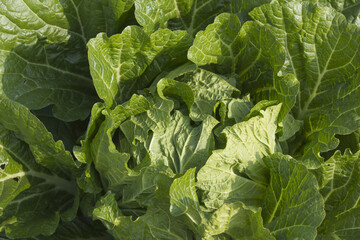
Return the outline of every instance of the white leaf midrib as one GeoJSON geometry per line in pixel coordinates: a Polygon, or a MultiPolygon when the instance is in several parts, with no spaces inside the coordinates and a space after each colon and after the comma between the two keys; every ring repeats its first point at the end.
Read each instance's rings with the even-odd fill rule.
{"type": "Polygon", "coordinates": [[[65,191],[70,193],[74,195],[75,186],[73,182],[69,181],[58,176],[53,174],[48,174],[41,172],[37,171],[30,166],[30,165],[14,152],[12,150],[1,144],[0,143],[0,148],[4,149],[12,155],[16,157],[21,163],[23,165],[29,170],[27,171],[21,171],[15,174],[6,175],[6,177],[2,178],[0,178],[0,183],[5,182],[5,181],[19,177],[30,176],[37,178],[44,179],[46,183],[54,185],[65,191]]]}
{"type": "Polygon", "coordinates": [[[300,109],[299,114],[299,118],[302,119],[303,119],[308,110],[309,107],[311,103],[317,95],[318,91],[319,88],[322,82],[322,80],[324,76],[328,71],[327,69],[329,64],[342,36],[342,31],[339,35],[334,47],[331,52],[326,62],[322,71],[320,73],[320,64],[318,60],[318,53],[316,53],[316,57],[318,69],[318,73],[319,73],[313,89],[310,95],[304,105],[304,107],[303,109],[299,108],[300,109]]]}

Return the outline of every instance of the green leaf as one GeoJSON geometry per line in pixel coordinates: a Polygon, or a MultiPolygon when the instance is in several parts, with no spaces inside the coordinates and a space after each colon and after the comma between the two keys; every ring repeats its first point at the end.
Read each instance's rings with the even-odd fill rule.
{"type": "Polygon", "coordinates": [[[285,61],[285,54],[284,49],[271,32],[255,22],[249,21],[244,24],[240,32],[241,44],[245,46],[244,50],[240,55],[238,72],[240,76],[240,78],[244,83],[243,87],[245,92],[249,92],[252,98],[256,102],[263,100],[275,100],[282,103],[282,107],[279,118],[281,121],[285,116],[294,106],[299,89],[299,83],[293,74],[280,74],[279,72],[285,61]]]}
{"type": "MultiPolygon", "coordinates": [[[[40,165],[46,165],[43,158],[38,163],[36,156],[25,142],[20,139],[12,132],[6,129],[0,124],[0,208],[0,231],[5,230],[6,234],[11,238],[30,237],[36,236],[40,234],[47,235],[53,234],[57,227],[61,216],[67,220],[71,220],[76,212],[77,208],[77,203],[73,204],[77,190],[75,182],[68,180],[61,175],[57,175],[57,172],[51,172],[46,168],[40,165]]],[[[56,163],[62,164],[59,160],[54,158],[45,160],[56,163]]],[[[36,153],[42,153],[46,156],[45,152],[39,151],[36,153]]],[[[12,120],[16,122],[17,119],[14,116],[12,120]]]]}
{"type": "Polygon", "coordinates": [[[74,24],[73,28],[84,35],[87,41],[94,37],[101,32],[105,32],[109,35],[112,35],[118,33],[127,25],[128,17],[130,10],[133,6],[135,0],[95,0],[89,1],[75,0],[71,1],[67,0],[64,4],[65,6],[67,4],[73,7],[72,11],[66,12],[68,20],[75,17],[73,16],[77,16],[78,20],[74,24]]]}
{"type": "Polygon", "coordinates": [[[235,160],[225,159],[219,150],[215,150],[203,168],[199,170],[197,178],[197,187],[204,191],[203,198],[205,205],[209,208],[218,208],[225,203],[229,203],[239,201],[243,201],[249,204],[259,206],[262,199],[265,193],[266,187],[261,184],[248,179],[237,174],[239,167],[239,163],[235,160]]]}
{"type": "Polygon", "coordinates": [[[103,103],[95,103],[92,109],[91,114],[84,140],[80,140],[81,146],[74,146],[73,151],[74,155],[78,161],[82,163],[86,163],[86,168],[80,177],[78,177],[77,182],[78,186],[85,192],[90,193],[97,193],[101,192],[102,188],[101,187],[101,183],[98,174],[95,170],[93,160],[91,153],[91,142],[96,134],[101,124],[104,120],[102,113],[105,107],[103,103]]]}
{"type": "Polygon", "coordinates": [[[325,152],[336,147],[339,142],[334,138],[334,134],[348,134],[359,128],[359,109],[358,104],[360,95],[358,90],[359,78],[357,70],[360,65],[359,50],[360,46],[359,41],[360,31],[359,27],[348,23],[345,17],[331,8],[318,6],[308,2],[290,2],[279,5],[280,3],[266,4],[252,11],[251,15],[256,21],[274,34],[278,42],[285,48],[286,60],[282,73],[293,73],[300,82],[300,90],[294,110],[295,117],[305,121],[304,129],[306,138],[306,144],[303,149],[302,159],[311,167],[316,167],[323,161],[318,152],[325,152]]]}
{"type": "Polygon", "coordinates": [[[261,215],[261,210],[256,208],[248,207],[242,202],[235,202],[237,203],[225,204],[223,205],[217,210],[213,213],[206,224],[205,229],[205,235],[215,236],[224,233],[231,236],[232,239],[245,240],[253,240],[257,239],[272,240],[276,239],[271,235],[269,230],[263,227],[263,221],[261,215]]]}
{"type": "MultiPolygon", "coordinates": [[[[60,223],[56,231],[51,237],[52,240],[86,240],[84,239],[93,240],[111,240],[114,238],[110,234],[106,232],[106,229],[102,226],[100,222],[91,222],[87,219],[77,218],[70,222],[64,222],[60,223]]],[[[40,235],[34,238],[34,240],[48,240],[50,237],[45,237],[40,235]]]]}
{"type": "Polygon", "coordinates": [[[251,16],[250,18],[249,13],[250,12],[255,8],[262,5],[263,4],[269,3],[272,1],[270,0],[254,0],[250,1],[246,0],[242,0],[238,1],[231,1],[231,12],[237,15],[243,24],[244,23],[247,21],[251,20],[251,16]]]}
{"type": "Polygon", "coordinates": [[[64,144],[66,150],[71,151],[76,144],[78,140],[85,131],[88,122],[79,120],[71,122],[65,122],[53,116],[51,107],[47,107],[39,110],[32,110],[31,112],[44,124],[48,131],[52,134],[55,141],[61,140],[64,144]]]}
{"type": "MultiPolygon", "coordinates": [[[[217,106],[217,102],[223,100],[228,100],[240,96],[240,91],[233,85],[236,85],[236,81],[234,77],[227,77],[216,74],[212,72],[197,68],[195,64],[189,63],[184,64],[164,75],[164,79],[176,79],[176,82],[172,82],[183,90],[179,91],[174,88],[168,91],[169,96],[179,100],[179,99],[185,102],[187,106],[191,105],[190,114],[191,119],[195,121],[202,121],[210,115],[214,116],[215,110],[217,106]],[[188,87],[182,84],[185,83],[188,87]],[[192,93],[189,93],[191,89],[192,93]]],[[[161,84],[157,86],[160,95],[164,94],[162,93],[164,86],[162,82],[161,84]]],[[[151,88],[155,88],[155,83],[159,83],[164,80],[160,79],[160,82],[154,82],[151,88]]]]}
{"type": "Polygon", "coordinates": [[[268,171],[262,158],[275,152],[276,148],[275,134],[277,129],[277,118],[281,105],[276,105],[260,111],[260,115],[253,117],[248,120],[236,124],[223,130],[227,140],[225,149],[215,150],[206,163],[199,171],[197,178],[197,186],[204,191],[204,202],[207,207],[212,208],[218,208],[224,203],[229,203],[239,201],[259,206],[265,192],[265,187],[268,182],[268,171]],[[251,178],[245,178],[246,175],[251,178]]]}
{"type": "Polygon", "coordinates": [[[148,224],[146,223],[141,219],[137,219],[134,221],[129,217],[120,217],[119,220],[119,225],[113,229],[109,231],[113,236],[116,240],[125,240],[130,238],[131,239],[138,240],[145,239],[154,240],[156,239],[150,228],[148,224]]]}
{"type": "Polygon", "coordinates": [[[89,58],[91,74],[94,80],[94,84],[98,94],[105,102],[108,107],[112,107],[129,99],[136,90],[141,89],[149,85],[160,71],[168,65],[183,63],[182,56],[191,42],[190,36],[184,31],[180,31],[160,30],[150,35],[146,34],[143,29],[137,26],[129,26],[123,30],[121,34],[112,35],[109,39],[104,33],[98,34],[96,38],[90,40],[88,44],[89,52],[89,58]],[[145,76],[141,77],[142,73],[145,76]]]}
{"type": "Polygon", "coordinates": [[[214,134],[220,139],[216,139],[221,142],[224,139],[221,139],[221,133],[225,127],[234,125],[234,124],[239,122],[241,121],[250,114],[251,109],[253,105],[249,97],[249,95],[248,95],[240,99],[236,98],[228,99],[219,101],[215,106],[215,112],[220,118],[220,123],[216,128],[214,134]]]}
{"type": "Polygon", "coordinates": [[[172,1],[167,1],[163,0],[157,1],[143,1],[135,0],[135,14],[137,21],[140,25],[144,27],[145,31],[151,33],[161,28],[167,28],[167,21],[173,18],[177,18],[188,13],[193,5],[193,0],[179,1],[178,0],[172,1]]]}
{"type": "Polygon", "coordinates": [[[144,27],[147,32],[152,32],[160,28],[167,28],[173,29],[186,30],[189,34],[193,36],[200,30],[205,29],[206,26],[211,23],[216,16],[226,10],[230,10],[229,5],[231,1],[227,0],[213,0],[209,1],[205,0],[194,0],[178,1],[180,0],[173,1],[162,0],[158,1],[135,1],[135,15],[139,24],[144,27]]]}
{"type": "Polygon", "coordinates": [[[315,239],[317,232],[317,228],[321,223],[325,216],[323,199],[320,193],[317,181],[314,175],[303,165],[297,162],[289,156],[276,153],[264,159],[270,170],[270,184],[266,192],[263,205],[263,212],[262,214],[265,225],[277,239],[286,239],[290,238],[297,239],[315,239]]]}
{"type": "Polygon", "coordinates": [[[216,64],[216,70],[221,73],[238,72],[242,81],[251,80],[253,81],[245,84],[245,90],[251,92],[253,98],[257,101],[265,99],[270,100],[277,100],[283,103],[283,108],[280,115],[280,120],[287,114],[294,105],[299,86],[298,82],[293,75],[277,76],[277,74],[284,62],[285,58],[284,52],[282,47],[271,33],[253,22],[248,22],[244,24],[242,28],[239,20],[237,16],[233,14],[223,13],[216,18],[213,24],[210,24],[205,31],[199,32],[196,36],[193,46],[189,49],[188,58],[199,66],[203,65],[216,64]],[[274,74],[263,74],[271,70],[274,74]]]}
{"type": "Polygon", "coordinates": [[[360,205],[359,207],[360,195],[359,179],[360,171],[359,152],[353,154],[349,151],[346,151],[342,156],[338,150],[331,158],[324,163],[322,167],[323,175],[323,187],[320,191],[324,198],[325,203],[326,217],[319,229],[319,235],[318,239],[352,239],[357,237],[360,232],[359,228],[360,224],[358,220],[360,216],[360,205]]]}
{"type": "Polygon", "coordinates": [[[28,144],[31,151],[37,163],[47,168],[60,176],[67,178],[78,175],[78,168],[69,152],[65,151],[65,147],[61,141],[55,142],[52,136],[45,127],[27,108],[22,105],[7,99],[0,100],[0,123],[7,129],[18,135],[21,140],[28,144]]]}
{"type": "Polygon", "coordinates": [[[188,240],[193,239],[191,233],[185,224],[182,220],[171,215],[169,211],[169,204],[163,204],[159,201],[156,205],[148,208],[146,214],[140,218],[147,223],[156,239],[169,240],[167,239],[176,240],[184,240],[182,239],[188,240]]]}
{"type": "Polygon", "coordinates": [[[218,123],[217,120],[210,116],[205,119],[203,123],[196,127],[191,126],[190,122],[190,118],[183,115],[178,111],[176,111],[169,124],[166,129],[162,129],[159,131],[155,131],[149,146],[149,150],[150,158],[165,163],[171,167],[175,173],[184,174],[189,168],[196,167],[202,167],[210,155],[212,150],[214,149],[214,140],[212,132],[214,126],[218,123]]]}
{"type": "Polygon", "coordinates": [[[181,99],[187,106],[190,111],[190,109],[194,102],[194,94],[191,88],[187,84],[170,79],[166,78],[163,78],[158,82],[157,87],[157,91],[160,97],[165,98],[167,98],[165,96],[173,97],[181,99]]]}
{"type": "Polygon", "coordinates": [[[109,193],[98,201],[95,207],[93,214],[94,218],[102,221],[109,230],[113,237],[118,240],[133,239],[156,239],[151,232],[149,226],[140,218],[134,221],[129,217],[123,216],[119,208],[115,199],[115,194],[109,193]]]}
{"type": "Polygon", "coordinates": [[[181,77],[178,80],[187,84],[192,90],[194,94],[194,103],[190,110],[190,117],[195,121],[200,121],[206,119],[208,115],[213,115],[215,108],[216,103],[220,100],[230,99],[231,98],[239,95],[240,94],[239,90],[234,87],[231,83],[233,79],[228,79],[221,76],[213,73],[209,71],[199,69],[197,70],[186,73],[181,77]]]}
{"type": "Polygon", "coordinates": [[[188,51],[188,58],[199,66],[213,64],[218,65],[218,71],[223,73],[234,72],[238,63],[238,59],[242,49],[240,37],[240,33],[241,25],[240,21],[236,15],[227,13],[222,13],[215,18],[214,23],[207,26],[205,30],[197,33],[193,44],[188,51]]]}
{"type": "Polygon", "coordinates": [[[129,179],[132,170],[128,168],[127,163],[130,157],[128,153],[122,153],[118,151],[112,139],[115,132],[122,122],[126,120],[129,117],[146,111],[151,108],[150,102],[143,96],[134,95],[129,102],[123,105],[119,105],[113,110],[104,109],[102,113],[106,119],[101,124],[97,132],[90,143],[90,155],[96,169],[99,173],[105,189],[110,189],[112,190],[117,189],[129,179]]]}
{"type": "MultiPolygon", "coordinates": [[[[169,126],[171,119],[170,113],[174,107],[174,103],[169,100],[163,99],[155,95],[156,96],[148,96],[147,100],[151,101],[151,106],[148,111],[136,115],[132,115],[128,120],[124,122],[120,125],[121,133],[119,134],[120,150],[125,152],[129,152],[132,158],[131,161],[133,167],[141,163],[143,159],[148,157],[149,145],[152,138],[152,132],[162,132],[169,126]]],[[[160,165],[168,165],[167,161],[163,163],[161,161],[160,165]]],[[[154,163],[158,159],[152,159],[154,163]]]]}
{"type": "Polygon", "coordinates": [[[112,228],[117,225],[119,224],[119,222],[118,218],[124,215],[122,214],[121,210],[118,207],[118,205],[115,199],[115,194],[107,191],[106,195],[102,196],[99,201],[97,201],[95,206],[93,210],[93,215],[95,220],[96,219],[103,221],[107,228],[112,228]]]}
{"type": "Polygon", "coordinates": [[[188,170],[181,178],[175,179],[170,188],[170,201],[171,205],[170,207],[170,211],[173,216],[179,216],[185,214],[194,224],[199,225],[202,221],[203,217],[200,212],[200,207],[198,197],[196,193],[195,182],[195,168],[188,170]]]}
{"type": "Polygon", "coordinates": [[[332,7],[333,7],[338,11],[342,12],[346,17],[349,23],[353,23],[357,25],[358,26],[360,26],[360,2],[357,0],[344,0],[330,1],[328,0],[328,2],[330,2],[332,7]]]}
{"type": "MultiPolygon", "coordinates": [[[[145,157],[149,157],[152,163],[157,163],[154,165],[165,165],[170,167],[174,173],[185,173],[189,168],[196,167],[201,167],[206,161],[214,147],[214,139],[212,130],[218,122],[212,116],[207,116],[202,123],[195,126],[192,125],[189,117],[176,110],[171,116],[170,112],[173,108],[173,102],[168,100],[164,100],[154,95],[154,105],[146,112],[136,115],[131,116],[131,118],[120,125],[121,130],[124,135],[124,139],[130,147],[130,151],[135,164],[139,164],[145,157]]],[[[125,146],[125,141],[121,145],[125,146]]],[[[188,86],[180,82],[184,86],[188,86]]]]}
{"type": "Polygon", "coordinates": [[[131,170],[138,173],[136,177],[122,189],[121,207],[130,207],[148,205],[153,201],[156,196],[156,192],[159,187],[160,181],[170,181],[169,177],[173,177],[172,171],[163,163],[155,160],[151,162],[149,158],[144,158],[146,159],[142,159],[142,162],[131,170]],[[134,200],[137,204],[133,203],[134,200]]]}
{"type": "Polygon", "coordinates": [[[199,201],[196,193],[195,184],[195,169],[189,169],[182,177],[175,179],[170,189],[170,200],[171,204],[170,211],[172,215],[177,216],[185,215],[190,222],[187,222],[202,239],[213,239],[212,237],[225,233],[236,239],[275,239],[270,235],[270,231],[264,228],[262,224],[261,213],[259,210],[246,207],[243,203],[239,202],[231,204],[224,204],[216,211],[211,216],[200,209],[199,201]]]}
{"type": "Polygon", "coordinates": [[[97,99],[96,93],[89,72],[86,48],[87,41],[99,32],[107,30],[110,35],[117,31],[117,26],[123,13],[131,7],[132,1],[97,0],[91,1],[84,1],[78,0],[68,1],[50,0],[45,3],[41,2],[31,2],[20,0],[14,3],[3,0],[1,4],[0,16],[4,24],[0,28],[1,45],[0,50],[0,96],[14,100],[23,104],[32,109],[39,109],[53,104],[53,113],[55,117],[65,121],[70,121],[86,118],[92,105],[97,99]]]}
{"type": "Polygon", "coordinates": [[[96,38],[92,39],[88,42],[89,54],[89,59],[91,74],[93,78],[95,87],[100,98],[102,98],[107,106],[111,107],[118,103],[122,103],[121,99],[123,99],[127,96],[120,96],[121,91],[124,87],[128,89],[132,83],[132,79],[141,75],[156,55],[151,48],[150,39],[148,35],[140,28],[136,26],[126,27],[121,34],[114,35],[108,38],[105,33],[98,34],[96,38]]]}
{"type": "Polygon", "coordinates": [[[295,133],[299,131],[302,126],[302,124],[303,122],[299,120],[296,120],[290,113],[286,115],[284,119],[279,125],[279,126],[283,126],[281,138],[280,136],[279,141],[285,141],[289,139],[295,135],[295,133]]]}
{"type": "Polygon", "coordinates": [[[243,119],[249,114],[253,105],[250,100],[248,95],[242,99],[231,99],[228,105],[228,115],[227,113],[228,118],[230,118],[234,119],[236,123],[240,122],[243,119]]]}

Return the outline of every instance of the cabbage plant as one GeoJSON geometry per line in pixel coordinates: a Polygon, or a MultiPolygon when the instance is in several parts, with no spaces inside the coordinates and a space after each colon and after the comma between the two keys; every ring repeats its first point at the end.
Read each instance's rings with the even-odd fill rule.
{"type": "Polygon", "coordinates": [[[265,239],[344,240],[360,239],[360,0],[354,0],[118,0],[0,0],[0,239],[57,240],[75,239],[122,240],[132,239],[191,240],[265,239]]]}

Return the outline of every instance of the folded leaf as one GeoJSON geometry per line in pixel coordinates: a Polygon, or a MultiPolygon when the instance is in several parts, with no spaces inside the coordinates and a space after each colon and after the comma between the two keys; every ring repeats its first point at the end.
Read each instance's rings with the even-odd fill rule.
{"type": "Polygon", "coordinates": [[[271,235],[269,230],[263,227],[263,221],[261,215],[261,210],[249,207],[247,207],[244,203],[240,202],[235,203],[227,204],[222,205],[218,210],[213,213],[209,219],[205,228],[206,234],[211,236],[215,236],[224,233],[231,236],[233,238],[231,239],[248,240],[262,239],[267,240],[274,240],[275,238],[271,235]]]}
{"type": "Polygon", "coordinates": [[[229,79],[213,73],[209,71],[199,69],[195,71],[191,71],[184,74],[183,77],[179,78],[179,81],[184,82],[191,88],[194,94],[194,103],[190,110],[190,116],[193,120],[197,121],[204,120],[209,115],[213,115],[215,106],[218,101],[232,98],[240,95],[240,91],[233,86],[233,79],[229,79]]]}
{"type": "Polygon", "coordinates": [[[211,131],[218,122],[213,118],[209,116],[202,124],[196,127],[191,126],[189,117],[183,116],[180,112],[176,111],[168,127],[160,131],[155,131],[150,143],[149,148],[150,159],[151,158],[155,160],[164,162],[170,166],[175,173],[185,173],[189,168],[196,167],[202,167],[210,155],[214,147],[214,139],[211,131]]]}
{"type": "Polygon", "coordinates": [[[93,162],[96,169],[100,174],[102,182],[104,185],[105,189],[110,189],[112,190],[117,189],[129,179],[131,170],[128,166],[127,163],[130,157],[129,153],[122,153],[118,151],[112,139],[115,132],[122,122],[132,115],[135,115],[147,111],[151,106],[149,102],[145,97],[134,95],[127,104],[119,105],[112,111],[105,109],[101,112],[105,117],[93,139],[90,141],[90,153],[91,161],[93,162]]]}
{"type": "Polygon", "coordinates": [[[180,31],[160,30],[150,35],[146,34],[143,29],[137,26],[129,26],[123,30],[121,34],[112,35],[109,39],[104,33],[98,34],[96,38],[90,40],[88,44],[89,52],[89,58],[91,74],[93,78],[95,87],[100,98],[104,99],[106,106],[111,107],[120,104],[129,99],[136,90],[141,89],[151,84],[152,80],[160,73],[161,67],[170,64],[175,60],[175,65],[184,62],[181,57],[188,48],[191,41],[190,36],[184,31],[180,31]],[[144,73],[144,77],[140,76],[144,73]]]}
{"type": "Polygon", "coordinates": [[[200,214],[200,209],[198,197],[196,193],[195,184],[195,168],[188,170],[181,178],[175,179],[171,186],[170,191],[170,200],[171,204],[170,211],[172,215],[177,216],[181,215],[186,214],[189,219],[195,224],[200,224],[202,220],[202,216],[200,214]]]}
{"type": "Polygon", "coordinates": [[[275,134],[277,127],[277,118],[281,105],[276,105],[260,111],[261,115],[253,117],[248,120],[236,124],[223,130],[227,140],[225,149],[214,151],[204,166],[199,171],[197,178],[197,186],[205,192],[203,201],[207,207],[214,208],[218,208],[224,203],[229,203],[238,201],[242,201],[253,204],[258,206],[264,195],[265,191],[265,187],[268,183],[268,171],[264,162],[263,158],[275,152],[276,145],[275,138],[275,134]]]}
{"type": "Polygon", "coordinates": [[[103,222],[109,230],[109,231],[116,240],[135,239],[156,239],[151,232],[149,227],[142,219],[138,219],[134,221],[129,217],[123,216],[119,208],[115,199],[115,195],[110,192],[98,201],[93,212],[94,218],[103,221],[103,222]]]}

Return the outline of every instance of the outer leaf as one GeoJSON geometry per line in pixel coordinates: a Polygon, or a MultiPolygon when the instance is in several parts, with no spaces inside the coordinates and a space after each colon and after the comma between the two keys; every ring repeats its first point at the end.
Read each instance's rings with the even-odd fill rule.
{"type": "Polygon", "coordinates": [[[334,136],[336,134],[348,134],[360,127],[358,119],[359,103],[360,94],[358,90],[359,80],[359,75],[357,71],[360,65],[359,49],[360,28],[354,25],[348,24],[344,16],[333,9],[325,7],[318,7],[308,2],[290,2],[281,5],[277,3],[262,6],[254,10],[251,15],[256,21],[270,30],[286,50],[286,69],[282,69],[284,73],[292,72],[300,82],[300,93],[295,107],[297,119],[305,119],[306,144],[302,158],[309,166],[314,167],[320,164],[322,159],[318,154],[335,148],[338,143],[334,136]]]}
{"type": "Polygon", "coordinates": [[[358,220],[360,216],[360,208],[359,204],[360,198],[359,176],[360,168],[359,153],[353,154],[348,151],[342,156],[338,150],[332,158],[325,162],[323,165],[324,187],[320,190],[324,197],[325,203],[326,217],[319,229],[319,235],[318,239],[353,239],[360,235],[360,223],[358,220]]]}
{"type": "Polygon", "coordinates": [[[67,121],[79,119],[84,119],[88,116],[90,107],[97,99],[89,72],[87,60],[86,47],[87,40],[95,35],[100,31],[108,30],[109,34],[113,34],[116,28],[114,23],[119,23],[120,16],[132,6],[131,0],[118,2],[111,0],[96,0],[92,1],[72,0],[61,1],[57,0],[50,0],[45,3],[39,2],[19,0],[11,2],[3,0],[0,3],[0,16],[3,23],[0,29],[0,95],[17,101],[32,109],[39,109],[49,105],[54,105],[53,112],[55,117],[67,121]]]}
{"type": "Polygon", "coordinates": [[[272,155],[264,160],[270,169],[270,184],[267,190],[263,206],[263,216],[265,227],[269,228],[276,239],[286,239],[290,238],[297,239],[315,239],[317,233],[316,229],[321,223],[325,217],[324,204],[322,197],[318,190],[318,185],[315,176],[310,173],[305,166],[297,162],[289,156],[277,153],[272,155]]]}
{"type": "Polygon", "coordinates": [[[358,26],[360,26],[360,1],[356,0],[344,0],[344,6],[342,9],[342,13],[347,17],[348,21],[357,25],[358,26]]]}
{"type": "Polygon", "coordinates": [[[67,177],[74,176],[77,174],[77,167],[70,153],[66,151],[62,142],[55,142],[51,134],[46,129],[44,125],[33,115],[30,112],[27,108],[17,103],[7,99],[0,100],[0,122],[6,129],[10,130],[19,135],[22,140],[28,144],[31,151],[34,156],[37,163],[49,169],[56,174],[67,177]]]}
{"type": "MultiPolygon", "coordinates": [[[[54,234],[50,238],[53,240],[111,240],[114,238],[110,234],[105,231],[104,226],[101,226],[101,223],[97,222],[91,222],[87,219],[76,218],[71,222],[62,222],[59,226],[54,234]]],[[[38,236],[33,239],[36,240],[48,240],[49,237],[38,236]]]]}
{"type": "MultiPolygon", "coordinates": [[[[0,210],[1,214],[0,221],[0,231],[5,230],[7,235],[12,238],[23,237],[32,237],[40,234],[49,235],[53,233],[57,227],[60,219],[60,215],[67,220],[73,218],[73,214],[77,209],[77,204],[73,204],[75,196],[77,190],[75,182],[70,181],[60,175],[51,172],[47,169],[36,162],[39,158],[34,157],[35,153],[31,151],[26,143],[18,139],[11,131],[7,130],[0,123],[0,162],[1,166],[0,175],[0,210]]],[[[49,166],[46,162],[62,164],[57,158],[47,159],[41,158],[40,164],[49,166]]],[[[47,154],[46,152],[38,151],[38,153],[47,154]]],[[[18,119],[13,117],[13,121],[18,119]]]]}
{"type": "Polygon", "coordinates": [[[68,13],[66,12],[68,19],[79,19],[73,24],[73,28],[78,32],[83,33],[86,38],[86,42],[90,39],[94,37],[100,32],[106,32],[109,36],[120,32],[124,26],[128,25],[128,17],[130,10],[133,6],[135,0],[94,0],[90,1],[76,0],[65,0],[63,5],[73,6],[73,10],[68,13]]]}
{"type": "Polygon", "coordinates": [[[109,38],[103,33],[99,34],[96,38],[90,40],[88,44],[89,52],[89,58],[91,73],[94,80],[94,84],[98,94],[105,102],[108,107],[112,107],[115,103],[122,103],[116,100],[120,97],[120,91],[124,84],[128,81],[127,88],[131,85],[131,79],[137,77],[143,73],[143,72],[153,59],[155,54],[151,48],[149,36],[138,27],[133,26],[131,27],[127,27],[121,34],[115,35],[109,38]]]}

